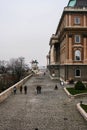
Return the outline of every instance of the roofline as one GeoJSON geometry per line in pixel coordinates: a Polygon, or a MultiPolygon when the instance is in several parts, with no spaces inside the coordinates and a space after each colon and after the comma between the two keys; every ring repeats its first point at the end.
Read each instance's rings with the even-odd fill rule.
{"type": "Polygon", "coordinates": [[[55,35],[57,35],[58,30],[64,15],[64,14],[68,12],[70,13],[74,12],[72,13],[78,13],[76,12],[81,13],[87,12],[87,8],[85,7],[79,8],[81,7],[77,8],[79,7],[66,7],[68,6],[64,7],[64,9],[62,13],[62,15],[60,19],[59,23],[57,27],[55,35]]]}
{"type": "Polygon", "coordinates": [[[58,30],[62,20],[64,13],[64,9],[61,16],[61,17],[59,21],[59,23],[57,27],[55,35],[57,35],[58,30]]]}
{"type": "Polygon", "coordinates": [[[68,5],[66,6],[68,6],[71,0],[69,0],[68,5]]]}

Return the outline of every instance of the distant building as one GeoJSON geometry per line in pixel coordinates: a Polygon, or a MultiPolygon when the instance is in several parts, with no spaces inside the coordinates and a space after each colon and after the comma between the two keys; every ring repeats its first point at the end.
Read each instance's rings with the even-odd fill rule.
{"type": "Polygon", "coordinates": [[[49,70],[51,76],[57,77],[62,80],[66,81],[66,82],[73,79],[75,81],[79,80],[86,81],[87,81],[87,0],[69,0],[68,4],[64,9],[60,20],[55,34],[53,34],[50,40],[50,44],[49,42],[50,48],[49,53],[47,56],[47,66],[49,70]]]}

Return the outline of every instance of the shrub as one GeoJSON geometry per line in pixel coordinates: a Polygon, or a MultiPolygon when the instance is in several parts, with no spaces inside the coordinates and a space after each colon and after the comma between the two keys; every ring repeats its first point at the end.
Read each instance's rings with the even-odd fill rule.
{"type": "Polygon", "coordinates": [[[75,89],[78,90],[85,90],[85,86],[81,81],[77,81],[77,83],[75,85],[75,89]]]}

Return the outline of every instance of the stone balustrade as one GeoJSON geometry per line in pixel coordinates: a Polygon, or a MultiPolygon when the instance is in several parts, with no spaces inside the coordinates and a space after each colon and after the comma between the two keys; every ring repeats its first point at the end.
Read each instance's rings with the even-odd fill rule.
{"type": "Polygon", "coordinates": [[[87,114],[84,110],[80,105],[80,103],[79,103],[75,106],[77,106],[77,109],[81,114],[86,121],[87,121],[87,114]]]}
{"type": "Polygon", "coordinates": [[[14,93],[13,92],[14,85],[17,89],[18,88],[26,82],[32,75],[31,73],[30,75],[29,75],[23,79],[12,86],[7,89],[1,93],[0,94],[0,104],[2,102],[12,94],[10,93],[14,93]]]}

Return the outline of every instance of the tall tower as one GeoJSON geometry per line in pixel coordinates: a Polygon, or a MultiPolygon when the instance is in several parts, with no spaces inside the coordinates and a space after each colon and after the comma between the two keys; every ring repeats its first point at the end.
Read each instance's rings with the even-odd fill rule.
{"type": "Polygon", "coordinates": [[[50,56],[50,62],[48,66],[48,68],[50,72],[50,74],[55,73],[55,76],[65,81],[73,80],[76,81],[78,80],[87,81],[87,0],[69,0],[68,4],[64,9],[55,34],[51,37],[49,45],[50,45],[49,58],[50,56]]]}

